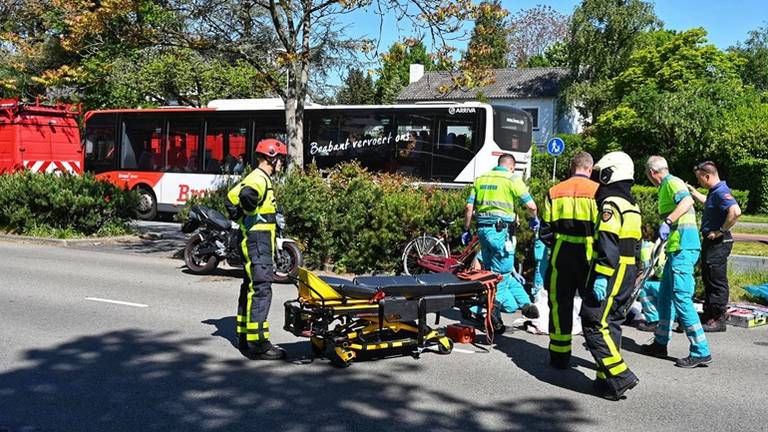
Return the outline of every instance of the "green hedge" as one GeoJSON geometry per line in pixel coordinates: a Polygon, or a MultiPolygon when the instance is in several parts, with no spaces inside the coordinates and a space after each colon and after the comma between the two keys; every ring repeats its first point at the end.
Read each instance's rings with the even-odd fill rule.
{"type": "MultiPolygon", "coordinates": [[[[444,190],[413,186],[413,179],[394,175],[370,173],[355,163],[340,165],[325,172],[312,167],[304,171],[295,171],[275,182],[277,201],[286,218],[288,234],[301,244],[308,265],[316,268],[328,263],[333,263],[337,271],[358,273],[377,272],[398,272],[401,268],[401,254],[406,242],[424,232],[438,234],[441,228],[438,221],[442,218],[456,221],[449,231],[454,249],[460,249],[457,240],[462,229],[463,213],[468,190],[444,190]]],[[[657,212],[657,188],[636,185],[633,189],[645,221],[649,221],[655,228],[659,220],[657,212]]],[[[224,211],[225,194],[231,184],[205,196],[192,199],[187,205],[202,204],[224,211]]],[[[524,219],[518,234],[518,260],[523,261],[530,255],[531,234],[524,219]]],[[[547,190],[552,184],[548,179],[532,178],[528,185],[536,202],[541,205],[547,190]]],[[[735,192],[737,199],[743,199],[743,193],[735,192]]],[[[187,212],[183,211],[178,218],[183,221],[187,212]]]]}
{"type": "Polygon", "coordinates": [[[740,203],[741,207],[751,213],[768,213],[768,160],[760,159],[746,159],[736,164],[730,169],[728,182],[731,187],[742,189],[749,191],[750,202],[746,205],[735,196],[736,200],[740,203]]]}
{"type": "Polygon", "coordinates": [[[76,237],[94,235],[113,235],[127,232],[127,224],[133,216],[137,203],[137,196],[132,192],[124,191],[109,183],[97,180],[90,173],[82,176],[34,173],[28,171],[12,174],[0,175],[0,228],[19,234],[64,237],[76,237]]]}

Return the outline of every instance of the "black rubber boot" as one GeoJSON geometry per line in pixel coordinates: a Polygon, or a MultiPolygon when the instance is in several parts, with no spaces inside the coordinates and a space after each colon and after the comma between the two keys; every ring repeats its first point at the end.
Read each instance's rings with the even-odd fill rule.
{"type": "Polygon", "coordinates": [[[523,306],[521,310],[522,315],[528,318],[535,319],[539,318],[540,314],[538,309],[536,305],[532,304],[528,304],[524,306],[523,306]]]}
{"type": "Polygon", "coordinates": [[[641,346],[641,353],[647,355],[659,358],[667,358],[668,354],[667,346],[662,345],[654,341],[653,343],[641,346]]]}
{"type": "Polygon", "coordinates": [[[247,358],[251,360],[281,360],[287,355],[283,349],[268,342],[264,342],[257,344],[252,343],[245,349],[241,349],[241,353],[247,358]]]}
{"type": "Polygon", "coordinates": [[[636,327],[639,331],[648,332],[655,332],[658,325],[658,322],[651,322],[641,321],[639,322],[638,322],[636,327]]]}
{"type": "Polygon", "coordinates": [[[719,318],[714,318],[707,321],[702,325],[704,332],[726,332],[726,322],[724,317],[719,318]]]}
{"type": "Polygon", "coordinates": [[[607,390],[603,393],[600,396],[608,400],[614,401],[618,401],[624,398],[624,394],[635,387],[639,384],[639,380],[636,376],[634,379],[624,386],[618,389],[614,390],[606,383],[607,390]]]}
{"type": "Polygon", "coordinates": [[[493,313],[491,315],[491,321],[493,328],[495,334],[499,335],[505,333],[506,327],[502,320],[500,311],[498,309],[494,309],[493,313]]]}

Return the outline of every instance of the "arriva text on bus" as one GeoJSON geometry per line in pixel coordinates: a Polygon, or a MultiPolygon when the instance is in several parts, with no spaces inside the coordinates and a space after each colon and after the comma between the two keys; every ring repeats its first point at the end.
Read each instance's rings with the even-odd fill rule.
{"type": "MultiPolygon", "coordinates": [[[[327,155],[331,153],[345,151],[351,148],[356,149],[379,146],[389,144],[392,142],[393,137],[391,131],[388,135],[375,138],[368,138],[360,140],[351,140],[348,138],[342,143],[333,143],[333,141],[329,141],[327,145],[320,145],[316,142],[310,143],[310,154],[313,155],[318,154],[323,155],[327,155]]],[[[407,141],[409,137],[408,133],[405,134],[394,136],[395,142],[407,141]]]]}

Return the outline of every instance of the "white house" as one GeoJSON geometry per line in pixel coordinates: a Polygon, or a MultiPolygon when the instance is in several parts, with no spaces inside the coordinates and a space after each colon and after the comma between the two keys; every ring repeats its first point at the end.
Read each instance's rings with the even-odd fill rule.
{"type": "Polygon", "coordinates": [[[554,135],[560,133],[569,134],[582,132],[582,122],[575,109],[571,108],[558,112],[558,98],[562,82],[567,76],[568,70],[564,68],[542,68],[494,69],[495,82],[486,86],[469,90],[457,89],[443,95],[437,90],[442,86],[451,84],[451,74],[447,72],[425,72],[422,65],[413,64],[410,68],[410,83],[399,95],[397,99],[398,103],[411,103],[421,101],[465,101],[476,100],[479,92],[491,103],[500,103],[513,106],[529,112],[533,118],[533,138],[537,145],[542,146],[554,135]]]}

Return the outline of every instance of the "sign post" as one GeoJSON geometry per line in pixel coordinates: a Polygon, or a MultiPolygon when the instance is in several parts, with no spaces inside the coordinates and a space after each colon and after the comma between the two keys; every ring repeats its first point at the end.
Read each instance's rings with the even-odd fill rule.
{"type": "Polygon", "coordinates": [[[562,154],[565,149],[565,143],[561,138],[555,137],[548,141],[547,146],[547,152],[554,157],[552,177],[552,181],[555,181],[556,168],[558,156],[562,154]]]}

